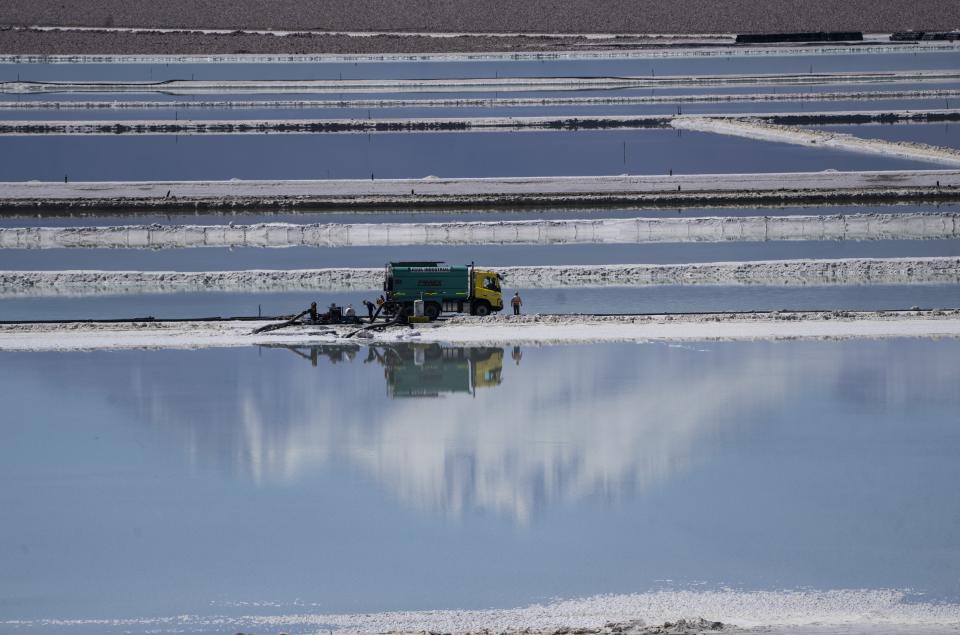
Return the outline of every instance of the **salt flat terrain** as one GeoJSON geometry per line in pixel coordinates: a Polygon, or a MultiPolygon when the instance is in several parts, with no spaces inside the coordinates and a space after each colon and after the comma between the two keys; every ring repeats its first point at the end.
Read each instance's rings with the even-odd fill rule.
{"type": "Polygon", "coordinates": [[[316,3],[145,5],[99,0],[83,9],[17,1],[0,8],[0,31],[0,209],[0,401],[5,405],[0,454],[0,605],[0,631],[49,635],[277,633],[492,633],[508,635],[632,635],[762,632],[784,635],[939,635],[960,629],[956,575],[960,327],[959,170],[955,139],[960,45],[950,41],[898,43],[879,31],[858,42],[739,47],[733,32],[765,28],[952,28],[960,15],[950,3],[704,3],[541,2],[501,5],[426,0],[316,3]],[[520,290],[524,316],[453,316],[428,324],[359,331],[357,326],[299,325],[253,334],[315,303],[360,306],[383,291],[385,262],[410,259],[484,263],[501,274],[506,297],[520,290]]]}
{"type": "Polygon", "coordinates": [[[780,312],[739,315],[720,314],[634,317],[545,316],[462,318],[418,328],[394,328],[351,341],[343,337],[357,331],[357,327],[294,326],[278,331],[254,334],[254,330],[271,322],[244,321],[204,322],[137,322],[130,324],[97,322],[54,324],[0,324],[0,351],[84,351],[99,350],[228,347],[271,344],[301,346],[346,342],[368,344],[415,342],[461,345],[535,345],[610,342],[687,342],[776,339],[846,339],[851,338],[960,337],[960,314],[957,310],[939,311],[904,312],[825,312],[803,313],[780,312]]]}

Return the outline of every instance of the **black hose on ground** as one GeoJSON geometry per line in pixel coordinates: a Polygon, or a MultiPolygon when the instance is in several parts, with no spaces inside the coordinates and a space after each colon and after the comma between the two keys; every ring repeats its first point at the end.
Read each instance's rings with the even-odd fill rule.
{"type": "Polygon", "coordinates": [[[310,307],[286,321],[280,323],[270,324],[255,329],[252,333],[254,335],[281,329],[295,324],[305,315],[311,312],[310,307]]]}
{"type": "Polygon", "coordinates": [[[381,330],[391,326],[402,324],[401,315],[397,314],[392,320],[378,324],[374,322],[353,331],[344,336],[344,340],[350,338],[362,331],[371,330],[381,330]]]}

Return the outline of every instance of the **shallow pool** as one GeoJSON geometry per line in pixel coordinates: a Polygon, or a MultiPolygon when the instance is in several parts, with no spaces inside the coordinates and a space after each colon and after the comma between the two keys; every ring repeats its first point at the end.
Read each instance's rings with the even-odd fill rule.
{"type": "MultiPolygon", "coordinates": [[[[508,295],[518,290],[524,299],[524,313],[643,313],[725,311],[820,310],[905,310],[915,306],[928,309],[960,307],[960,285],[944,284],[919,285],[795,286],[731,286],[713,285],[695,286],[667,285],[627,288],[507,289],[508,295]]],[[[145,317],[178,318],[292,315],[304,310],[314,301],[322,308],[332,303],[361,309],[363,300],[374,300],[379,292],[207,292],[145,293],[107,295],[48,297],[5,297],[0,300],[0,320],[124,319],[145,317]]]]}
{"type": "Polygon", "coordinates": [[[927,162],[768,142],[688,131],[655,129],[645,130],[533,132],[334,134],[279,134],[187,136],[33,136],[4,138],[0,166],[0,181],[62,181],[175,180],[391,178],[618,175],[623,174],[699,174],[773,172],[936,169],[940,166],[927,162]]]}
{"type": "Polygon", "coordinates": [[[5,411],[0,449],[0,592],[4,633],[235,632],[257,629],[256,616],[273,616],[269,631],[299,633],[327,630],[325,615],[403,610],[500,608],[559,598],[652,591],[703,593],[723,587],[780,593],[800,589],[904,589],[956,605],[958,556],[960,430],[957,425],[960,342],[916,339],[483,348],[329,346],[325,347],[2,355],[0,389],[5,411]]]}

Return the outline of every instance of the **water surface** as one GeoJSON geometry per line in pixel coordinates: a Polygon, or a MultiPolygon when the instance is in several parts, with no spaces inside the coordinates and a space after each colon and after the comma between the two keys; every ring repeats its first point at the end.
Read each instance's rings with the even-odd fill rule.
{"type": "MultiPolygon", "coordinates": [[[[910,588],[932,600],[960,601],[958,541],[960,431],[957,424],[960,341],[918,340],[661,344],[461,349],[419,345],[373,348],[355,346],[55,354],[4,354],[0,360],[0,397],[6,405],[0,459],[0,588],[4,620],[65,619],[63,624],[26,623],[12,632],[168,632],[179,628],[143,619],[187,614],[200,616],[187,632],[249,631],[242,615],[331,613],[518,606],[554,598],[669,588],[769,590],[910,588]],[[130,618],[121,627],[76,624],[82,618],[130,618]]],[[[282,627],[295,634],[324,628],[307,621],[282,627]]]]}
{"type": "MultiPolygon", "coordinates": [[[[932,284],[924,285],[802,286],[698,286],[664,285],[633,288],[616,287],[602,288],[530,289],[507,287],[508,296],[518,290],[524,299],[524,313],[644,313],[722,311],[825,310],[906,310],[912,308],[960,308],[960,285],[932,284]]],[[[143,293],[70,297],[25,297],[0,299],[0,320],[60,320],[64,319],[171,318],[292,315],[300,312],[314,302],[323,307],[333,303],[361,308],[363,299],[373,300],[379,292],[206,292],[198,291],[175,293],[143,293]]]]}
{"type": "Polygon", "coordinates": [[[471,177],[612,175],[629,174],[694,174],[819,171],[935,169],[940,166],[926,162],[753,140],[696,132],[654,129],[603,131],[359,134],[294,134],[183,136],[46,136],[11,137],[0,140],[0,181],[61,181],[66,177],[74,181],[280,179],[471,177]]]}

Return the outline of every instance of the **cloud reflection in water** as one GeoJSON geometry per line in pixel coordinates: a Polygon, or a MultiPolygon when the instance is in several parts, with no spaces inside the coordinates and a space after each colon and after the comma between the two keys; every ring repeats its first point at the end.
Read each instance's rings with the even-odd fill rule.
{"type": "Polygon", "coordinates": [[[957,366],[939,368],[897,360],[882,366],[874,353],[849,357],[840,346],[821,343],[790,350],[791,343],[756,343],[748,348],[717,344],[701,350],[652,344],[532,349],[458,348],[413,344],[386,347],[326,346],[261,350],[259,361],[230,369],[210,394],[192,395],[184,400],[170,398],[200,381],[190,368],[173,375],[145,366],[136,369],[131,407],[153,427],[175,434],[200,465],[218,463],[259,483],[299,481],[322,467],[341,462],[364,471],[407,506],[456,518],[472,512],[503,514],[525,525],[548,507],[590,499],[615,500],[630,497],[698,464],[721,440],[743,426],[758,426],[804,401],[804,391],[825,389],[871,409],[890,400],[910,400],[960,378],[957,366]]]}

